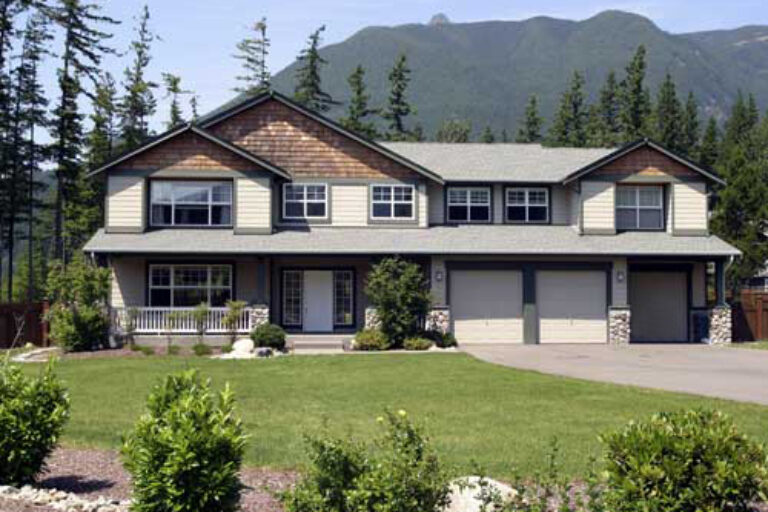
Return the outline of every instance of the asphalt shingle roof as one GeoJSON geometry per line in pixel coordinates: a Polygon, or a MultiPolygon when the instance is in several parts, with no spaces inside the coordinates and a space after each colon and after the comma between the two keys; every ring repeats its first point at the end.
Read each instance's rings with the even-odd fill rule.
{"type": "Polygon", "coordinates": [[[167,229],[147,232],[140,235],[97,232],[84,248],[84,252],[103,253],[159,254],[164,253],[206,254],[385,254],[396,252],[403,254],[467,254],[595,255],[702,256],[734,256],[740,252],[715,236],[673,236],[665,232],[627,232],[612,236],[580,235],[570,226],[468,225],[454,226],[435,226],[428,229],[408,228],[344,228],[322,227],[300,230],[283,230],[270,235],[238,235],[229,230],[181,230],[167,229]]]}
{"type": "Polygon", "coordinates": [[[616,149],[598,148],[553,148],[535,144],[497,143],[492,144],[478,143],[386,142],[381,145],[434,172],[447,181],[494,181],[559,183],[574,172],[612,153],[616,149]]]}

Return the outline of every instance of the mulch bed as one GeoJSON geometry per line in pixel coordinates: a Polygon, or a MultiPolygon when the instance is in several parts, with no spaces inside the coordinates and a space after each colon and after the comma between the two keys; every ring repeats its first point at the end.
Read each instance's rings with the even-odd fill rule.
{"type": "MultiPolygon", "coordinates": [[[[83,449],[57,449],[48,461],[48,471],[39,479],[38,486],[72,492],[90,500],[95,500],[100,496],[122,500],[130,497],[130,478],[123,468],[118,455],[112,451],[83,449]]],[[[241,474],[242,481],[246,487],[241,500],[241,511],[246,512],[282,512],[282,508],[274,498],[273,493],[287,488],[297,480],[297,472],[277,471],[261,468],[244,468],[241,474]]],[[[0,512],[54,512],[52,507],[28,505],[0,498],[0,512]]]]}

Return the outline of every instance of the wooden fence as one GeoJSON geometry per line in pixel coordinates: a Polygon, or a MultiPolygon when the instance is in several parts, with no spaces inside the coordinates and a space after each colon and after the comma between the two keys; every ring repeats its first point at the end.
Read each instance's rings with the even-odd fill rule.
{"type": "Polygon", "coordinates": [[[748,289],[744,289],[741,293],[741,301],[734,307],[733,314],[734,339],[740,341],[751,341],[768,339],[768,291],[748,289]]]}
{"type": "Polygon", "coordinates": [[[0,304],[0,348],[10,348],[21,329],[21,336],[18,336],[17,346],[22,346],[27,343],[32,343],[39,346],[48,346],[48,327],[44,319],[48,306],[47,302],[38,302],[34,303],[20,303],[0,304]]]}

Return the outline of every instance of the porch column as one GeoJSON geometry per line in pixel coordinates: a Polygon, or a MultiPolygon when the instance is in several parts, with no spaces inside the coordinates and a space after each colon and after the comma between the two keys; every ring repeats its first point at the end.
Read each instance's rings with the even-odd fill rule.
{"type": "Polygon", "coordinates": [[[709,311],[709,344],[724,344],[732,342],[732,314],[731,309],[725,299],[725,259],[720,259],[715,262],[715,287],[716,297],[715,306],[709,311]]]}
{"type": "Polygon", "coordinates": [[[611,281],[610,284],[610,295],[609,299],[610,303],[608,314],[608,340],[609,344],[622,345],[629,344],[631,335],[631,310],[628,301],[629,272],[627,258],[617,258],[613,262],[609,277],[611,281]]]}
{"type": "Polygon", "coordinates": [[[524,344],[539,344],[538,313],[536,294],[536,269],[531,265],[525,265],[522,270],[523,286],[523,340],[524,344]]]}
{"type": "Polygon", "coordinates": [[[715,262],[715,282],[716,302],[716,306],[723,306],[727,305],[725,299],[725,260],[719,260],[715,262]]]}
{"type": "Polygon", "coordinates": [[[437,331],[443,333],[448,333],[451,329],[451,316],[450,307],[448,304],[448,292],[447,285],[448,275],[444,258],[440,256],[432,256],[430,262],[429,269],[430,273],[429,280],[433,304],[432,309],[428,312],[425,326],[427,330],[437,331]]]}

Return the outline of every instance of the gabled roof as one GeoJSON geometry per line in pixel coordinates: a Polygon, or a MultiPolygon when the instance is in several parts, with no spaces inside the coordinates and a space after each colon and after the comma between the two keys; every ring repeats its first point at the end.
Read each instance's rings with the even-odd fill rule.
{"type": "Polygon", "coordinates": [[[705,168],[687,158],[672,151],[658,143],[648,138],[644,138],[623,146],[602,158],[591,163],[573,172],[564,179],[562,183],[566,184],[578,179],[610,163],[635,150],[644,147],[649,147],[661,153],[696,172],[721,185],[726,185],[725,181],[721,178],[713,171],[705,168]]]}
{"type": "Polygon", "coordinates": [[[114,167],[125,161],[165,142],[185,133],[190,132],[202,137],[211,142],[243,158],[288,180],[292,179],[291,175],[286,171],[272,163],[248,151],[214,135],[203,128],[192,123],[188,123],[171,129],[157,136],[150,139],[139,147],[116,156],[98,168],[90,172],[89,176],[95,175],[114,167]]]}
{"type": "Polygon", "coordinates": [[[204,128],[209,128],[229,118],[269,100],[274,100],[308,117],[334,131],[361,144],[370,149],[432,180],[442,184],[444,182],[441,176],[404,156],[397,153],[384,146],[351,131],[324,116],[310,110],[278,92],[270,90],[252,97],[245,97],[241,100],[231,102],[222,109],[218,109],[202,117],[197,123],[204,128]]]}

